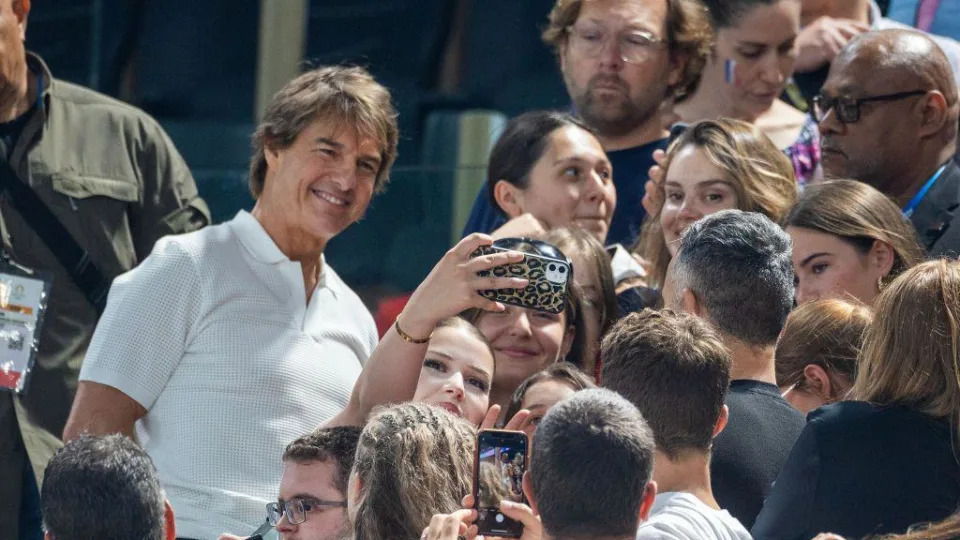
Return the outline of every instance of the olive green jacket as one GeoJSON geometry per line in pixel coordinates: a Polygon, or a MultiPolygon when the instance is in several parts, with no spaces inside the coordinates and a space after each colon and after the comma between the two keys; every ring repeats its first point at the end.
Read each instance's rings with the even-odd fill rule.
{"type": "MultiPolygon", "coordinates": [[[[186,164],[158,123],[140,110],[90,90],[55,79],[39,56],[28,53],[27,61],[31,77],[40,77],[43,91],[12,151],[0,144],[0,159],[6,159],[21,180],[28,183],[90,256],[95,265],[110,279],[133,268],[149,254],[155,242],[163,236],[197,230],[210,222],[210,215],[186,164]]],[[[15,539],[24,458],[30,458],[39,486],[46,463],[60,445],[60,438],[74,398],[80,366],[97,322],[97,313],[50,250],[57,247],[45,245],[5,196],[0,198],[0,234],[3,249],[20,265],[52,272],[54,281],[39,345],[36,365],[23,395],[19,397],[0,389],[0,494],[0,526],[15,539]]]]}

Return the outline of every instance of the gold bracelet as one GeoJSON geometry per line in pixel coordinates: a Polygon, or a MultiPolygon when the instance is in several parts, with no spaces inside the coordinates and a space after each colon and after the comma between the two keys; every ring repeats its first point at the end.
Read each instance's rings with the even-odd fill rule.
{"type": "Polygon", "coordinates": [[[417,339],[409,335],[402,330],[400,326],[400,319],[399,314],[394,325],[395,329],[399,336],[405,341],[409,343],[416,344],[421,344],[428,343],[432,337],[432,333],[424,339],[417,339]]]}

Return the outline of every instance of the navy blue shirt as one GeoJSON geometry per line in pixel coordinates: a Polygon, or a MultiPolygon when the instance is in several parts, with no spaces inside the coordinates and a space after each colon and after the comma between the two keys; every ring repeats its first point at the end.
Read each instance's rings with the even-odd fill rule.
{"type": "MultiPolygon", "coordinates": [[[[646,212],[641,204],[644,194],[644,185],[648,178],[648,170],[654,165],[653,152],[658,149],[666,149],[668,138],[640,146],[606,153],[613,167],[613,179],[617,194],[617,203],[607,238],[607,245],[619,243],[629,247],[637,238],[646,212]]],[[[478,194],[463,232],[463,236],[476,232],[489,233],[504,224],[506,219],[503,213],[488,199],[486,182],[478,194]]]]}

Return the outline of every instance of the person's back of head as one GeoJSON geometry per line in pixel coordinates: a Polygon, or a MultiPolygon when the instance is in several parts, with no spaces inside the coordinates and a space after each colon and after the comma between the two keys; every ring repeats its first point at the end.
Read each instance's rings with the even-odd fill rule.
{"type": "Polygon", "coordinates": [[[775,344],[794,302],[794,276],[792,268],[790,238],[780,227],[761,214],[734,210],[726,210],[708,216],[692,224],[683,235],[680,248],[671,265],[664,294],[668,306],[698,313],[711,322],[722,335],[753,347],[769,347],[775,344]]]}
{"type": "Polygon", "coordinates": [[[388,538],[416,540],[428,525],[432,516],[438,513],[450,513],[458,510],[463,496],[470,492],[476,431],[470,423],[439,408],[421,403],[409,403],[380,409],[374,412],[360,436],[353,471],[357,485],[351,485],[349,507],[357,540],[377,540],[388,538]]]}
{"type": "Polygon", "coordinates": [[[690,452],[698,454],[709,453],[713,438],[725,417],[724,402],[730,379],[730,354],[714,331],[704,322],[692,316],[666,310],[658,311],[647,310],[629,315],[614,326],[604,339],[602,353],[604,386],[625,397],[638,408],[652,429],[658,450],[672,460],[683,458],[690,452]]]}
{"type": "Polygon", "coordinates": [[[923,263],[905,272],[886,288],[877,299],[873,323],[866,330],[855,383],[850,393],[852,399],[883,405],[904,405],[933,417],[949,420],[956,440],[954,444],[960,444],[960,301],[960,262],[943,259],[923,263]]]}
{"type": "Polygon", "coordinates": [[[639,524],[648,514],[656,492],[656,485],[651,481],[654,445],[653,435],[639,411],[621,396],[605,389],[590,389],[581,391],[554,406],[543,419],[537,429],[537,440],[532,450],[529,474],[523,479],[526,494],[541,517],[545,533],[553,539],[634,538],[639,524]]]}
{"type": "Polygon", "coordinates": [[[857,357],[860,351],[864,333],[872,319],[872,311],[865,306],[839,299],[824,299],[801,305],[790,314],[776,348],[776,378],[785,398],[796,408],[805,413],[825,404],[842,399],[852,386],[857,370],[857,357]]]}
{"type": "Polygon", "coordinates": [[[134,539],[151,540],[172,539],[174,535],[172,512],[167,504],[153,463],[148,455],[133,441],[119,434],[103,436],[83,435],[69,442],[55,454],[47,466],[41,489],[41,507],[48,540],[121,540],[134,539]]]}

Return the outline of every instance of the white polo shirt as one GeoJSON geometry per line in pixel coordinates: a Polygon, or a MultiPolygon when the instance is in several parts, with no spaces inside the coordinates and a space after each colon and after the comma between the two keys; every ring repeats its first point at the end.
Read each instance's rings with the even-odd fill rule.
{"type": "Polygon", "coordinates": [[[364,363],[378,342],[373,318],[356,295],[324,261],[320,281],[307,306],[301,266],[284,255],[255,218],[242,210],[232,221],[185,235],[164,237],[140,266],[116,279],[81,370],[80,379],[109,385],[127,394],[149,411],[136,425],[138,439],[154,461],[176,516],[177,536],[213,540],[224,532],[247,536],[266,518],[265,504],[276,497],[282,470],[281,455],[287,443],[313,430],[345,407],[364,363]]]}

